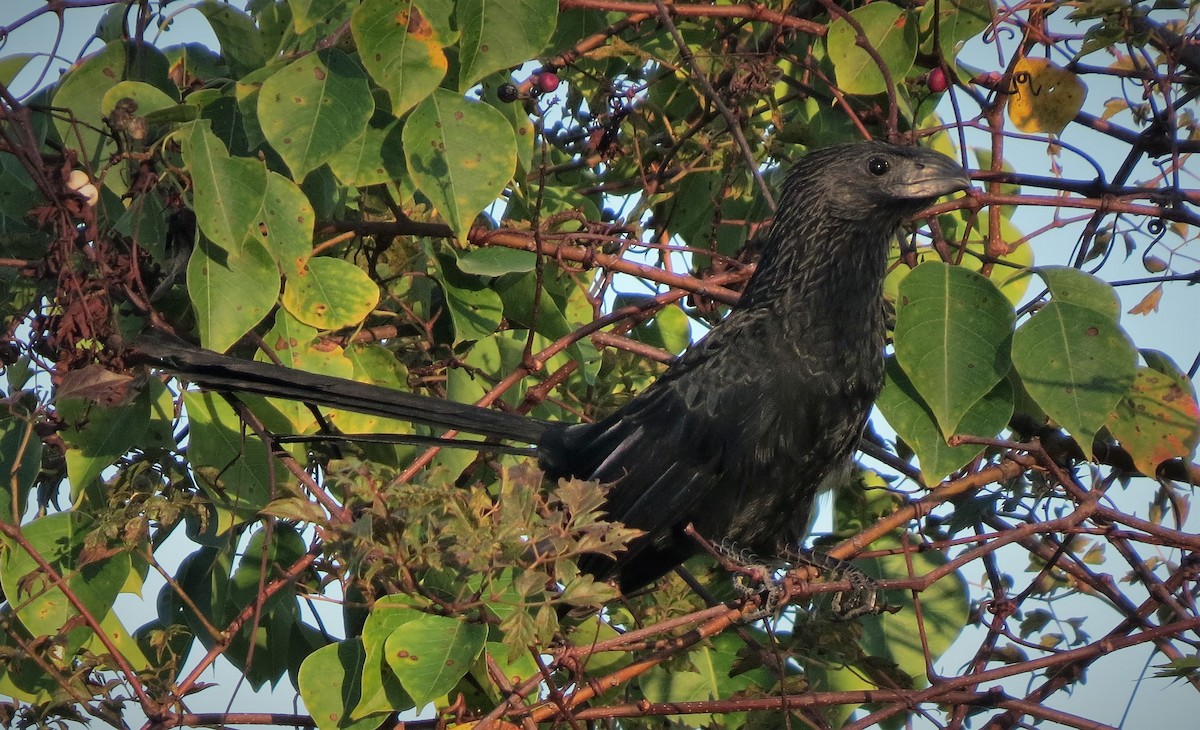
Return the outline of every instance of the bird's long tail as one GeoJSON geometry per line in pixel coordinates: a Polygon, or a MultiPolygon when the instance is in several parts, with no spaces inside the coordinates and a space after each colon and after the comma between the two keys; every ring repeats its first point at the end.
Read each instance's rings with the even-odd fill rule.
{"type": "Polygon", "coordinates": [[[347,410],[527,444],[536,444],[553,424],[538,419],[357,382],[228,356],[157,336],[143,336],[135,341],[128,351],[131,356],[208,389],[226,392],[243,392],[347,410]]]}

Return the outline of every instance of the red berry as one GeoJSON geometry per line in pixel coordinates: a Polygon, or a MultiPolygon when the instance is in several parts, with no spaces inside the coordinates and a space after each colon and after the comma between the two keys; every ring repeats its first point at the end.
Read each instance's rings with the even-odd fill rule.
{"type": "Polygon", "coordinates": [[[931,70],[928,75],[927,82],[928,89],[934,93],[940,93],[946,91],[949,85],[945,72],[940,66],[931,70]]]}
{"type": "Polygon", "coordinates": [[[535,84],[541,93],[550,93],[556,90],[560,83],[559,77],[554,73],[550,71],[543,71],[535,75],[535,84]]]}

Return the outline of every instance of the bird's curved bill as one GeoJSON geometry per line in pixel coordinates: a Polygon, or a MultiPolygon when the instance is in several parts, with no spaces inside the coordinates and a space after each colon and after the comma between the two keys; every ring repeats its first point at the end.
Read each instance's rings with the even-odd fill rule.
{"type": "Polygon", "coordinates": [[[912,199],[925,199],[932,200],[954,192],[968,189],[972,185],[966,171],[957,163],[940,153],[930,153],[920,164],[911,166],[903,183],[905,194],[912,199]]]}

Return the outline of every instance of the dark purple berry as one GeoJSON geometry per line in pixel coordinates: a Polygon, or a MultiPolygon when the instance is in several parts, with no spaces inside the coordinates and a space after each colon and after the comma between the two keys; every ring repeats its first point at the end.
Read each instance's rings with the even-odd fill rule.
{"type": "Polygon", "coordinates": [[[499,86],[497,90],[497,95],[500,101],[507,103],[511,103],[515,101],[519,98],[519,91],[516,85],[509,83],[504,83],[499,86]]]}

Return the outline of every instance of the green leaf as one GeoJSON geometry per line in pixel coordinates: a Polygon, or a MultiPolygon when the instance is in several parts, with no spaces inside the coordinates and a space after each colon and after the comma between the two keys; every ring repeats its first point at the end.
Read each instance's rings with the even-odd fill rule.
{"type": "Polygon", "coordinates": [[[147,392],[141,392],[130,402],[122,405],[105,407],[77,398],[60,398],[57,404],[58,413],[68,427],[60,434],[69,447],[66,452],[67,470],[74,491],[78,493],[99,477],[104,469],[112,465],[124,454],[139,443],[146,431],[150,415],[150,402],[147,392]]]}
{"type": "Polygon", "coordinates": [[[222,352],[226,350],[266,317],[277,301],[281,279],[276,263],[265,249],[256,242],[242,246],[233,252],[224,251],[201,237],[192,253],[187,270],[187,290],[196,315],[202,344],[207,348],[222,352]]]}
{"type": "MultiPolygon", "coordinates": [[[[993,267],[989,277],[1015,307],[1024,301],[1032,277],[1026,269],[1033,265],[1033,247],[1024,243],[996,260],[1000,265],[993,267]]],[[[973,225],[965,234],[965,255],[957,265],[973,271],[981,271],[986,257],[986,247],[987,234],[973,225]]],[[[889,254],[889,270],[884,283],[885,298],[895,301],[900,283],[914,270],[905,265],[899,265],[900,252],[899,247],[893,246],[889,254]]],[[[1002,241],[1018,241],[1025,237],[1006,215],[1001,215],[999,227],[1002,241]]],[[[955,233],[963,223],[962,217],[956,213],[940,217],[943,232],[951,240],[961,240],[955,233]]],[[[917,263],[942,260],[938,252],[931,247],[918,247],[915,258],[917,263]]]]}
{"type": "Polygon", "coordinates": [[[460,239],[465,237],[476,215],[497,198],[513,175],[516,161],[516,143],[512,127],[502,114],[486,104],[470,101],[450,91],[439,89],[414,109],[404,127],[403,140],[407,165],[417,186],[428,198],[460,239]]]}
{"type": "Polygon", "coordinates": [[[12,525],[20,524],[25,514],[28,496],[41,468],[42,440],[34,433],[32,420],[15,417],[0,418],[0,521],[12,525]]]}
{"type": "Polygon", "coordinates": [[[244,82],[239,82],[233,85],[233,92],[239,113],[241,133],[245,136],[246,151],[255,150],[266,143],[266,138],[262,130],[258,117],[258,101],[260,97],[262,84],[268,72],[272,71],[272,67],[263,67],[244,82]],[[261,80],[256,77],[265,76],[261,80]]]}
{"type": "MultiPolygon", "coordinates": [[[[291,11],[293,28],[297,34],[303,34],[315,27],[325,17],[321,12],[314,12],[313,7],[315,0],[286,0],[291,11]]],[[[325,7],[324,3],[317,2],[318,6],[325,7]]]]}
{"type": "Polygon", "coordinates": [[[35,58],[35,54],[29,53],[14,53],[0,59],[0,83],[7,87],[11,87],[14,80],[31,60],[35,58]]]}
{"type": "Polygon", "coordinates": [[[418,708],[423,708],[436,698],[448,693],[469,670],[472,663],[483,649],[488,633],[486,626],[435,615],[426,615],[397,627],[385,641],[386,660],[418,708]]]}
{"type": "MultiPolygon", "coordinates": [[[[537,663],[529,652],[525,650],[514,653],[509,651],[504,644],[497,642],[487,642],[485,649],[487,655],[493,660],[503,676],[507,679],[511,686],[518,686],[524,681],[539,675],[540,669],[537,663]]],[[[590,676],[601,676],[596,664],[589,655],[588,669],[590,676]]],[[[481,683],[485,685],[493,681],[486,674],[479,672],[481,683]]]]}
{"type": "Polygon", "coordinates": [[[267,140],[286,162],[295,180],[300,181],[310,171],[323,164],[339,151],[364,133],[375,107],[366,76],[358,65],[346,54],[335,50],[325,50],[304,56],[279,70],[264,82],[258,97],[258,121],[267,140]]]}
{"type": "Polygon", "coordinates": [[[259,438],[247,433],[230,406],[221,398],[211,393],[187,392],[183,395],[190,428],[188,454],[197,484],[202,487],[214,503],[229,510],[241,519],[253,519],[259,510],[269,502],[273,492],[272,478],[281,479],[283,467],[270,468],[268,449],[259,438]]]}
{"type": "MultiPolygon", "coordinates": [[[[737,636],[726,633],[712,637],[709,645],[699,645],[686,655],[691,668],[669,670],[663,665],[655,666],[639,678],[639,685],[647,700],[657,703],[703,701],[729,697],[739,692],[754,693],[770,687],[775,682],[762,667],[731,676],[731,670],[743,644],[737,636]]],[[[677,716],[676,720],[695,726],[707,726],[715,716],[693,714],[677,716]]]]}
{"type": "MultiPolygon", "coordinates": [[[[966,583],[958,572],[950,572],[920,593],[922,610],[919,617],[913,606],[912,595],[906,591],[888,592],[888,602],[901,607],[901,611],[863,618],[863,646],[868,656],[891,659],[921,686],[925,686],[926,661],[936,661],[946,652],[968,623],[970,608],[966,583]]],[[[944,553],[936,551],[910,551],[908,555],[900,554],[857,562],[868,575],[877,579],[903,579],[913,575],[926,575],[941,569],[949,561],[944,553]]],[[[900,542],[894,535],[872,543],[872,549],[900,549],[900,542]]]]}
{"type": "Polygon", "coordinates": [[[1015,315],[1005,296],[986,277],[966,269],[937,262],[927,262],[917,267],[901,283],[898,294],[895,333],[896,358],[936,417],[942,433],[947,437],[955,433],[964,414],[1004,378],[1010,367],[1008,352],[1015,315]]]}
{"type": "MultiPolygon", "coordinates": [[[[189,42],[164,48],[164,53],[170,64],[171,73],[174,77],[182,79],[184,85],[207,82],[211,80],[230,77],[230,73],[227,61],[215,50],[199,42],[189,42]]],[[[197,92],[192,92],[189,96],[188,102],[196,101],[192,98],[197,92]]]]}
{"type": "Polygon", "coordinates": [[[152,112],[179,107],[178,101],[154,86],[140,81],[121,81],[105,92],[101,104],[101,113],[106,116],[110,115],[122,100],[132,100],[137,107],[132,111],[136,117],[144,117],[152,112]]]}
{"type": "Polygon", "coordinates": [[[263,245],[258,242],[258,231],[267,190],[267,173],[265,165],[261,161],[244,158],[230,158],[222,142],[209,130],[207,123],[199,121],[185,130],[182,142],[183,159],[192,177],[193,191],[193,205],[200,229],[215,245],[228,252],[239,252],[245,245],[263,245]]]}
{"type": "Polygon", "coordinates": [[[934,28],[936,23],[938,45],[943,60],[952,61],[967,41],[983,32],[993,20],[993,10],[990,0],[941,0],[941,3],[927,2],[922,9],[920,17],[920,26],[922,34],[921,51],[925,53],[933,53],[934,28]]]}
{"type": "Polygon", "coordinates": [[[1115,290],[1106,282],[1092,275],[1074,268],[1065,266],[1043,266],[1034,270],[1046,283],[1054,300],[1090,308],[1117,322],[1120,316],[1121,306],[1115,290]]]}
{"type": "Polygon", "coordinates": [[[456,41],[458,34],[450,27],[449,18],[453,5],[443,0],[425,0],[401,2],[394,0],[366,0],[353,11],[351,27],[363,63],[370,75],[390,95],[393,115],[400,117],[435,90],[445,76],[450,64],[443,49],[456,41]]]}
{"type": "MultiPolygon", "coordinates": [[[[351,376],[354,367],[339,348],[314,347],[318,333],[316,329],[301,322],[281,308],[276,312],[272,328],[263,336],[263,340],[272,353],[285,367],[334,377],[347,378],[351,376]]],[[[271,412],[282,414],[296,432],[304,432],[315,425],[316,420],[312,410],[303,403],[282,399],[267,399],[273,411],[261,413],[264,418],[270,418],[271,412]]],[[[266,363],[272,360],[261,353],[257,358],[266,363]]]]}
{"type": "Polygon", "coordinates": [[[28,173],[13,156],[5,155],[0,158],[0,214],[15,220],[22,220],[30,209],[40,202],[40,196],[34,189],[34,184],[28,173]]]}
{"type": "MultiPolygon", "coordinates": [[[[16,639],[21,639],[25,646],[29,646],[33,638],[14,617],[14,611],[9,603],[0,605],[0,624],[5,628],[0,633],[0,649],[9,658],[0,670],[0,696],[35,704],[51,703],[62,689],[60,672],[53,674],[44,670],[16,639]]],[[[86,693],[81,680],[77,679],[66,686],[82,693],[86,693]]]]}
{"type": "Polygon", "coordinates": [[[1063,301],[1051,301],[1016,331],[1012,346],[1012,362],[1021,377],[1027,391],[1049,416],[1070,432],[1088,453],[1095,435],[1134,381],[1137,355],[1126,333],[1110,318],[1098,310],[1063,301]]]}
{"type": "MultiPolygon", "coordinates": [[[[666,305],[653,318],[637,325],[631,333],[635,339],[665,350],[673,355],[679,355],[691,342],[691,320],[680,306],[666,305]]],[[[644,296],[617,296],[614,309],[646,299],[644,296]]]]}
{"type": "MultiPolygon", "coordinates": [[[[886,420],[918,457],[925,484],[936,484],[950,474],[967,464],[985,448],[980,445],[968,444],[952,447],[947,444],[928,405],[924,402],[894,357],[888,357],[885,367],[885,384],[876,404],[886,420]]],[[[1005,378],[965,413],[957,428],[956,432],[987,438],[995,437],[1005,428],[1013,412],[1013,397],[1011,383],[1005,378]]]]}
{"type": "Polygon", "coordinates": [[[522,63],[537,55],[546,45],[553,34],[557,18],[558,4],[555,0],[503,0],[492,2],[488,0],[459,0],[456,5],[456,20],[461,33],[459,48],[459,91],[465,91],[492,72],[522,63]]]}
{"type": "MultiPolygon", "coordinates": [[[[492,286],[500,293],[504,306],[504,317],[511,322],[533,329],[547,340],[546,345],[571,333],[579,326],[592,321],[593,315],[590,303],[583,289],[570,285],[571,277],[545,275],[541,283],[544,288],[536,313],[533,307],[539,278],[532,272],[501,277],[492,286]]],[[[599,368],[600,354],[590,340],[586,338],[571,344],[564,354],[580,365],[581,372],[591,382],[599,368]]],[[[562,364],[552,359],[547,365],[551,371],[562,364]]]]}
{"type": "MultiPolygon", "coordinates": [[[[341,353],[352,365],[351,378],[357,381],[400,390],[408,390],[408,371],[391,351],[378,345],[358,344],[349,346],[341,353]]],[[[404,434],[413,432],[413,425],[409,422],[346,411],[327,411],[326,417],[343,433],[385,433],[404,434]]]]}
{"type": "Polygon", "coordinates": [[[536,256],[534,252],[495,246],[490,247],[471,249],[458,257],[457,264],[459,270],[466,274],[489,277],[495,277],[510,273],[523,273],[533,271],[536,265],[536,256]]]}
{"type": "Polygon", "coordinates": [[[372,714],[411,708],[414,702],[406,693],[385,659],[385,645],[388,637],[396,628],[427,615],[422,612],[409,607],[407,596],[391,595],[378,598],[364,624],[362,632],[362,643],[365,650],[365,658],[362,671],[361,700],[352,710],[351,717],[358,719],[372,714]]]}
{"type": "Polygon", "coordinates": [[[298,675],[298,688],[305,705],[320,730],[375,730],[381,723],[380,717],[351,720],[351,712],[361,698],[361,674],[365,658],[362,640],[352,638],[320,648],[310,654],[302,663],[298,675]]]}
{"type": "Polygon", "coordinates": [[[131,68],[141,72],[137,78],[170,88],[166,81],[167,63],[161,52],[147,45],[139,46],[123,41],[115,41],[105,46],[103,50],[80,61],[64,76],[53,96],[53,106],[72,110],[70,115],[55,115],[54,124],[65,146],[80,151],[79,161],[88,170],[98,170],[107,160],[107,156],[113,149],[110,137],[98,131],[104,127],[100,119],[103,100],[107,91],[123,80],[129,78],[131,68]]]}
{"type": "Polygon", "coordinates": [[[356,325],[372,311],[379,302],[379,288],[363,270],[344,259],[321,256],[309,260],[304,268],[296,275],[289,278],[282,299],[283,306],[300,321],[320,329],[335,329],[356,325]]]}
{"type": "MultiPolygon", "coordinates": [[[[917,25],[909,14],[897,6],[884,1],[855,9],[848,15],[861,25],[867,41],[884,62],[894,83],[898,85],[913,64],[917,48],[917,25]]],[[[829,59],[833,63],[838,85],[845,93],[865,95],[876,94],[886,91],[885,81],[877,63],[867,51],[857,45],[857,32],[844,18],[837,18],[830,25],[826,40],[829,59]]]]}
{"type": "MultiPolygon", "coordinates": [[[[22,527],[22,536],[32,550],[48,563],[62,578],[71,594],[80,601],[94,619],[101,621],[108,615],[131,569],[129,554],[122,552],[98,561],[84,562],[83,552],[87,535],[96,528],[95,521],[85,513],[74,511],[57,513],[35,519],[22,527]]],[[[63,657],[69,657],[93,635],[92,629],[76,619],[81,615],[63,591],[46,575],[26,548],[3,536],[0,540],[0,586],[21,623],[32,636],[55,636],[66,629],[63,657]],[[73,626],[67,631],[69,620],[73,626]]]]}
{"type": "Polygon", "coordinates": [[[692,173],[684,177],[672,197],[657,207],[669,222],[670,230],[690,245],[699,248],[707,247],[713,228],[713,211],[721,205],[721,192],[726,173],[722,170],[712,170],[692,173]]]}
{"type": "Polygon", "coordinates": [[[362,186],[386,183],[403,178],[406,171],[403,153],[401,123],[392,118],[385,126],[368,125],[360,136],[335,153],[328,161],[330,168],[342,183],[347,185],[362,186]]]}
{"type": "Polygon", "coordinates": [[[503,316],[503,305],[500,295],[478,278],[466,275],[458,271],[452,257],[446,254],[435,255],[435,277],[441,286],[445,303],[454,324],[455,334],[455,344],[465,341],[485,339],[495,332],[503,316]]]}
{"type": "Polygon", "coordinates": [[[195,7],[208,21],[219,42],[222,53],[236,77],[240,77],[263,66],[266,61],[269,52],[260,32],[251,17],[226,3],[215,0],[201,0],[195,7]]]}
{"type": "Polygon", "coordinates": [[[307,196],[294,182],[280,174],[268,171],[258,233],[265,236],[265,243],[281,269],[290,278],[303,271],[312,252],[312,241],[316,220],[316,214],[307,196]]]}

